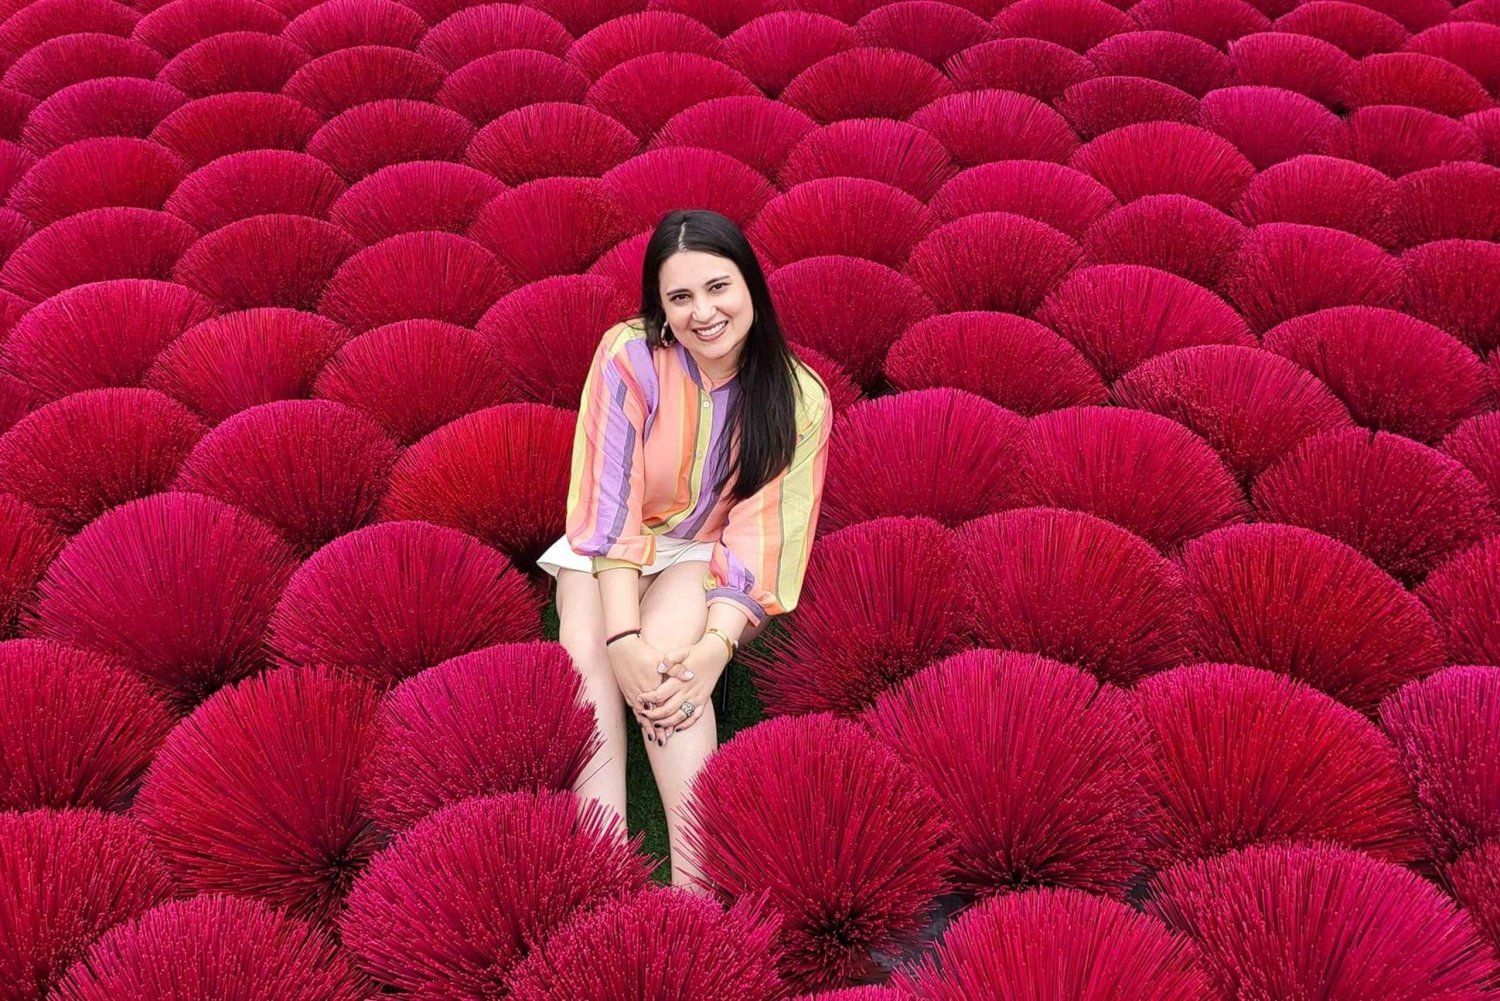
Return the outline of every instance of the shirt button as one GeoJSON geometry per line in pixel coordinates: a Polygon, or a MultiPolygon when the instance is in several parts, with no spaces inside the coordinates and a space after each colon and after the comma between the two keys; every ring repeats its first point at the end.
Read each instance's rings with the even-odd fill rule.
{"type": "Polygon", "coordinates": [[[703,408],[707,409],[711,408],[711,401],[706,399],[703,402],[703,408]]]}

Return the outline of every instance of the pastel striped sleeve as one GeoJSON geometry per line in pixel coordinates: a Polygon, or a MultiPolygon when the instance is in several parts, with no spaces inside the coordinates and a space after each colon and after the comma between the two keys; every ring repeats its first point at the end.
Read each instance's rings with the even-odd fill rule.
{"type": "Polygon", "coordinates": [[[707,593],[707,603],[731,602],[748,616],[752,624],[760,624],[765,618],[791,611],[799,599],[821,503],[829,436],[834,414],[821,384],[804,380],[805,392],[823,394],[811,422],[801,431],[789,467],[754,495],[733,505],[710,561],[710,575],[714,583],[707,593]]]}
{"type": "Polygon", "coordinates": [[[582,395],[574,440],[565,532],[573,552],[592,558],[593,573],[618,565],[640,568],[654,560],[656,537],[643,528],[642,504],[645,474],[643,453],[645,430],[655,402],[656,387],[648,343],[631,328],[614,329],[604,337],[594,357],[582,395]]]}

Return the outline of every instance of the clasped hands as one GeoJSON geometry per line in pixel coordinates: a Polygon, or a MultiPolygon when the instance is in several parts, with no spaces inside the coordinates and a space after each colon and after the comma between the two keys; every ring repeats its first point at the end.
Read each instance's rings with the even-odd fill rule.
{"type": "Polygon", "coordinates": [[[610,650],[612,665],[621,689],[647,741],[664,746],[675,732],[688,729],[698,722],[720,676],[730,662],[725,644],[711,634],[693,644],[662,652],[637,635],[621,641],[610,650]],[[684,700],[693,706],[692,716],[685,715],[682,710],[684,700]]]}

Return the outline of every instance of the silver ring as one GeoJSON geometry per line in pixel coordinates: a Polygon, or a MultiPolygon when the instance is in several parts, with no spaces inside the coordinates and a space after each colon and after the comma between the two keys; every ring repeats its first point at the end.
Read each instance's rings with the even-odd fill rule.
{"type": "Polygon", "coordinates": [[[686,718],[691,718],[695,710],[695,708],[690,701],[684,700],[681,705],[680,708],[686,718]]]}

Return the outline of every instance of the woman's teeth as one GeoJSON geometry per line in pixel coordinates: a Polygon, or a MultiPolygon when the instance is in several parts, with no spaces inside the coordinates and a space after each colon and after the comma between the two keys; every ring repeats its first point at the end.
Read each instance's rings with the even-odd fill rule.
{"type": "Polygon", "coordinates": [[[695,329],[696,336],[701,340],[711,340],[723,332],[727,326],[727,321],[721,321],[708,328],[695,329]]]}

